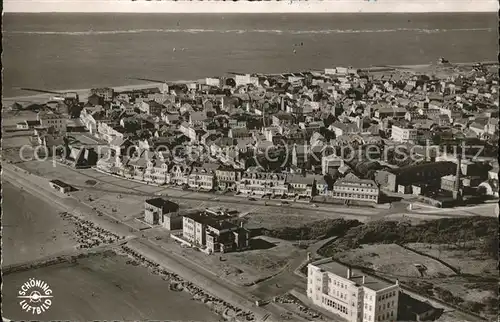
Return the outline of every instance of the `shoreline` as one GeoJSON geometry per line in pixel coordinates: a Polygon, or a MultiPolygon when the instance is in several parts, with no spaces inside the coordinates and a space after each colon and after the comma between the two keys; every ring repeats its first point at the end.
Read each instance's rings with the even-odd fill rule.
{"type": "MultiPolygon", "coordinates": [[[[359,67],[355,69],[367,70],[375,69],[374,73],[378,69],[411,70],[416,70],[435,67],[434,63],[430,63],[426,64],[400,65],[381,65],[365,67],[359,67]]],[[[40,94],[6,97],[2,97],[2,103],[12,103],[16,101],[27,100],[38,100],[47,98],[47,96],[52,96],[57,94],[42,93],[40,94]]],[[[132,84],[128,85],[108,86],[116,91],[124,91],[136,89],[142,89],[154,87],[163,82],[152,82],[148,83],[143,83],[134,85],[132,84]]],[[[48,89],[59,93],[70,92],[76,92],[82,98],[86,98],[90,92],[90,88],[81,88],[79,89],[48,89]]],[[[165,83],[176,84],[181,84],[199,82],[203,83],[206,78],[202,78],[195,80],[165,80],[165,83]]],[[[450,66],[443,65],[442,67],[466,67],[479,62],[457,62],[459,63],[454,63],[450,66]]],[[[484,65],[498,65],[500,62],[490,61],[478,61],[484,65]]],[[[270,76],[283,74],[294,73],[285,71],[281,73],[272,73],[268,74],[258,73],[256,74],[268,75],[270,76]]],[[[309,70],[312,71],[319,71],[317,70],[309,70]]],[[[216,77],[223,77],[220,75],[216,77]]]]}

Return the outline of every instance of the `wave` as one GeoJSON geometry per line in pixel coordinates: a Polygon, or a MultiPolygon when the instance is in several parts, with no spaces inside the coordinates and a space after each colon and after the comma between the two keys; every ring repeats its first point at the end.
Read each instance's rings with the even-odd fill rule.
{"type": "Polygon", "coordinates": [[[261,29],[253,30],[238,29],[230,30],[196,29],[140,29],[120,30],[98,31],[93,30],[83,31],[3,31],[7,34],[24,34],[47,35],[89,36],[94,35],[128,34],[141,33],[190,33],[194,34],[203,33],[235,33],[239,34],[248,33],[290,34],[294,34],[298,35],[303,34],[331,34],[354,33],[379,33],[402,32],[433,33],[455,32],[478,31],[493,31],[493,28],[469,28],[447,29],[398,28],[394,29],[336,29],[314,30],[259,30],[261,29]]]}

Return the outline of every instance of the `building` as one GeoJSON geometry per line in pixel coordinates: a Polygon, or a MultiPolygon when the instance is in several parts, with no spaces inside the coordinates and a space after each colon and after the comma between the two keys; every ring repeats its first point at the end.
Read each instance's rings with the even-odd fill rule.
{"type": "Polygon", "coordinates": [[[391,139],[397,142],[409,142],[411,141],[416,142],[417,138],[417,130],[412,128],[403,127],[392,125],[392,130],[391,139]]]}
{"type": "Polygon", "coordinates": [[[399,293],[399,282],[393,284],[365,275],[360,271],[342,265],[330,259],[326,259],[308,264],[308,272],[307,295],[315,304],[343,318],[348,321],[357,322],[397,321],[399,293]]]}
{"type": "Polygon", "coordinates": [[[67,118],[61,114],[59,114],[51,112],[39,112],[37,115],[37,119],[40,123],[41,126],[47,128],[53,128],[56,132],[61,133],[66,133],[66,126],[67,118]]]}
{"type": "Polygon", "coordinates": [[[189,242],[201,248],[208,253],[222,252],[221,253],[247,248],[249,244],[249,231],[242,227],[229,222],[227,216],[214,216],[206,212],[199,214],[191,214],[183,216],[183,238],[189,242]]]}
{"type": "Polygon", "coordinates": [[[206,85],[218,87],[222,86],[221,85],[221,79],[217,77],[207,77],[205,80],[206,85]]]}
{"type": "Polygon", "coordinates": [[[363,179],[357,178],[354,174],[350,173],[344,177],[339,179],[333,184],[332,195],[333,199],[342,200],[346,202],[353,201],[359,202],[378,203],[379,198],[380,190],[374,180],[363,179]]]}
{"type": "Polygon", "coordinates": [[[193,167],[188,177],[188,184],[190,188],[195,189],[199,189],[203,190],[210,191],[214,189],[215,178],[215,174],[212,170],[201,167],[193,167]]]}
{"type": "Polygon", "coordinates": [[[38,121],[25,120],[25,121],[17,123],[16,125],[16,129],[19,130],[30,130],[35,128],[36,127],[40,126],[40,122],[38,121]]]}
{"type": "Polygon", "coordinates": [[[98,160],[98,156],[94,148],[90,147],[85,147],[67,147],[65,158],[65,163],[70,165],[76,168],[89,168],[92,166],[96,165],[98,160]]]}
{"type": "Polygon", "coordinates": [[[316,176],[308,174],[289,174],[286,179],[286,183],[288,184],[289,189],[289,193],[295,195],[303,197],[311,197],[313,192],[313,188],[315,184],[316,176]]]}
{"type": "Polygon", "coordinates": [[[282,195],[288,193],[288,186],[286,183],[286,174],[278,173],[256,172],[244,172],[237,186],[238,192],[246,194],[255,195],[263,195],[267,194],[282,195]]]}
{"type": "Polygon", "coordinates": [[[259,85],[259,79],[257,76],[249,74],[239,74],[235,75],[235,80],[236,86],[244,85],[248,85],[251,84],[258,87],[259,85]]]}
{"type": "Polygon", "coordinates": [[[67,193],[72,191],[73,189],[73,187],[71,185],[67,184],[64,182],[57,179],[49,181],[49,184],[52,188],[62,193],[67,193]]]}
{"type": "Polygon", "coordinates": [[[181,219],[180,216],[178,220],[173,217],[166,216],[169,221],[168,223],[164,223],[165,215],[171,213],[179,211],[179,205],[175,203],[165,199],[161,198],[147,199],[144,204],[144,219],[147,223],[151,225],[155,225],[162,224],[165,228],[170,229],[174,228],[175,230],[180,228],[181,219]],[[178,226],[178,228],[174,227],[178,226]]]}
{"type": "Polygon", "coordinates": [[[237,170],[230,166],[220,166],[215,172],[217,185],[219,189],[232,191],[236,190],[236,184],[240,179],[241,172],[237,170]]]}
{"type": "Polygon", "coordinates": [[[328,156],[324,156],[321,160],[322,166],[322,174],[325,175],[329,173],[331,169],[337,169],[344,165],[344,160],[338,156],[334,154],[332,154],[328,156]]]}
{"type": "Polygon", "coordinates": [[[90,94],[93,95],[97,96],[102,98],[104,102],[110,102],[113,100],[114,96],[114,90],[115,89],[106,87],[104,88],[94,88],[90,90],[90,94]]]}

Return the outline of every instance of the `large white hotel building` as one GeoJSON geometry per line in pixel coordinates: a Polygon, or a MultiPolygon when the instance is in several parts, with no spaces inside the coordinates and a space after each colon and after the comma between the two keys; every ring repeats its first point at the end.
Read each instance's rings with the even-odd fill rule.
{"type": "Polygon", "coordinates": [[[317,305],[343,318],[348,321],[359,322],[397,321],[399,290],[399,283],[393,284],[368,276],[364,275],[361,271],[349,268],[330,259],[325,259],[308,264],[308,271],[307,296],[317,305]]]}

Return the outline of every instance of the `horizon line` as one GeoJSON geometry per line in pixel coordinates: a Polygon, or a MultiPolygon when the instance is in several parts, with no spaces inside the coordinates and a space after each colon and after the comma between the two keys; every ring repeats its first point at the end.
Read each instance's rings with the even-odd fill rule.
{"type": "Polygon", "coordinates": [[[491,0],[415,0],[411,1],[403,0],[314,0],[252,1],[201,1],[197,0],[189,1],[176,1],[172,0],[152,1],[112,0],[108,1],[98,0],[7,0],[3,2],[3,13],[497,13],[499,9],[499,1],[491,0]]]}

